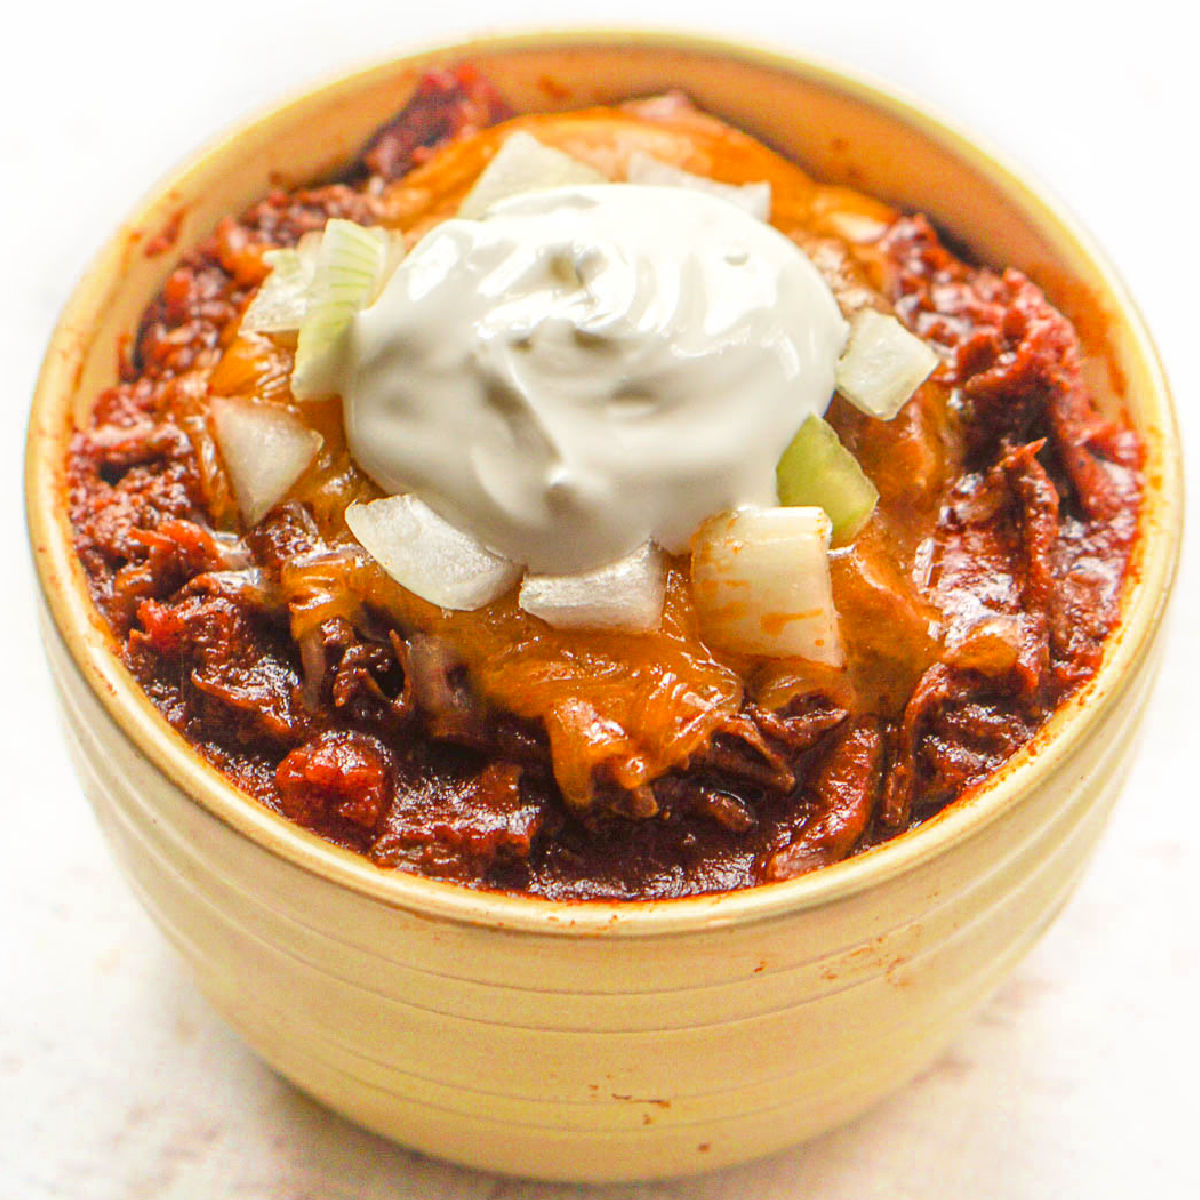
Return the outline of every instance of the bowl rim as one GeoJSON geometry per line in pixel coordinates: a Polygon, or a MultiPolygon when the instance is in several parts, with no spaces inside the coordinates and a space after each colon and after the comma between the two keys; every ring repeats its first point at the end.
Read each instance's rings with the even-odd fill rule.
{"type": "Polygon", "coordinates": [[[26,513],[39,588],[74,668],[129,742],[193,802],[264,850],[306,873],[385,905],[423,918],[536,935],[671,936],[776,919],[840,902],[905,875],[971,837],[1031,793],[1036,782],[1056,771],[1111,708],[1120,689],[1148,656],[1174,581],[1182,533],[1182,458],[1169,383],[1142,317],[1115,269],[1071,214],[991,147],[893,86],[807,56],[781,53],[749,41],[659,29],[571,29],[496,35],[426,46],[307,86],[237,125],[191,155],[148,192],[95,258],[64,308],[48,346],[34,394],[26,445],[26,513]],[[128,230],[139,227],[158,200],[246,136],[303,104],[361,90],[402,69],[531,50],[611,48],[632,43],[656,52],[732,60],[838,92],[916,130],[979,174],[1098,275],[1112,309],[1108,324],[1122,326],[1152,387],[1136,400],[1150,449],[1141,530],[1129,568],[1120,618],[1096,675],[1061,706],[1024,747],[983,783],[921,825],[852,858],[795,879],[734,891],[660,900],[556,900],[483,890],[376,865],[286,820],[235,787],[168,724],[118,658],[113,637],[92,603],[74,550],[66,511],[62,455],[76,373],[87,353],[79,334],[107,288],[128,230]]]}

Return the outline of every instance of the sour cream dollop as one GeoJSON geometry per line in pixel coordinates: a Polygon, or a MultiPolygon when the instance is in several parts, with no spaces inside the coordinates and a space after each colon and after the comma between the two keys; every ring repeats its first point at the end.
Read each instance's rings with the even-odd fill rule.
{"type": "Polygon", "coordinates": [[[493,551],[538,573],[568,574],[610,563],[651,539],[669,551],[683,551],[702,520],[743,504],[775,505],[777,460],[806,416],[825,412],[848,328],[831,293],[807,256],[792,241],[724,199],[679,188],[610,184],[552,188],[508,198],[479,220],[449,219],[427,234],[395,271],[377,301],[355,317],[340,380],[349,449],[359,465],[387,492],[414,492],[451,524],[473,535],[493,551]]]}

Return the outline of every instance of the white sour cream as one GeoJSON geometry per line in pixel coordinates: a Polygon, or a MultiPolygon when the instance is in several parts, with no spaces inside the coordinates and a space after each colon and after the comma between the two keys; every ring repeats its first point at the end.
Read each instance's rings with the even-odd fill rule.
{"type": "Polygon", "coordinates": [[[349,448],[360,466],[388,493],[414,492],[453,525],[474,535],[492,550],[539,573],[564,574],[611,563],[651,539],[670,551],[681,552],[705,517],[742,504],[776,504],[775,464],[805,417],[826,410],[847,331],[836,302],[809,259],[786,237],[723,199],[679,188],[611,184],[556,188],[519,195],[497,205],[481,220],[451,219],[433,229],[399,266],[376,302],[355,318],[341,381],[349,448]]]}

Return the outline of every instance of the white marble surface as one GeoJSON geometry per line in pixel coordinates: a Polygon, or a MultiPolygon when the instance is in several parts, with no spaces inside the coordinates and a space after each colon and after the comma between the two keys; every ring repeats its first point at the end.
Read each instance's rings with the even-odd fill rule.
{"type": "MultiPolygon", "coordinates": [[[[921,1079],[847,1129],[765,1162],[691,1181],[594,1191],[499,1180],[421,1159],[347,1126],[271,1075],[212,1014],[116,873],[65,760],[38,642],[19,506],[20,439],[41,349],[76,275],[127,207],[175,160],[221,127],[307,81],[414,44],[501,25],[495,7],[350,0],[312,10],[278,0],[207,0],[213,24],[191,30],[191,7],[116,2],[84,8],[42,4],[10,12],[0,52],[3,287],[0,354],[5,373],[3,554],[14,577],[0,594],[6,634],[0,845],[0,1199],[15,1200],[338,1200],[608,1197],[784,1200],[1166,1198],[1200,1196],[1193,1095],[1200,1005],[1200,794],[1194,762],[1200,589],[1193,555],[1184,565],[1166,663],[1137,766],[1097,861],[1059,922],[951,1051],[921,1079]]],[[[876,75],[949,112],[1030,167],[1079,213],[1112,255],[1142,304],[1174,381],[1186,434],[1200,436],[1195,123],[1200,107],[1193,36],[1174,0],[1149,0],[1114,10],[1012,0],[1003,6],[859,0],[853,5],[662,3],[613,0],[593,10],[511,0],[506,24],[658,23],[734,33],[827,57],[876,75]]]]}

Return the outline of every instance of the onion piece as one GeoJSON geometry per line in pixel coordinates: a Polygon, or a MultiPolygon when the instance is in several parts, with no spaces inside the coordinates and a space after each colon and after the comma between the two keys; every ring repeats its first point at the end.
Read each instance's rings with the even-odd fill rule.
{"type": "Polygon", "coordinates": [[[839,667],[844,663],[827,553],[832,526],[821,507],[744,508],[716,515],[704,523],[693,537],[691,572],[694,596],[705,638],[721,649],[770,657],[795,657],[839,667]]]}
{"type": "Polygon", "coordinates": [[[832,521],[832,539],[835,544],[845,544],[853,539],[870,518],[878,500],[878,491],[850,452],[841,442],[835,430],[821,417],[813,414],[806,419],[779,460],[776,470],[779,503],[786,506],[820,506],[832,521]]]}
{"type": "Polygon", "coordinates": [[[665,567],[661,553],[648,541],[627,556],[599,568],[570,575],[555,576],[530,574],[522,581],[519,597],[520,608],[557,628],[620,630],[628,632],[644,632],[656,628],[661,620],[665,597],[665,567]]]}
{"type": "Polygon", "coordinates": [[[353,504],[345,511],[346,522],[354,536],[390,577],[416,595],[444,609],[469,611],[483,607],[512,587],[520,576],[522,567],[489,551],[473,537],[451,525],[413,494],[386,497],[366,504],[353,504]]]}
{"type": "Polygon", "coordinates": [[[307,309],[322,235],[318,234],[306,234],[295,248],[285,248],[268,251],[263,256],[264,262],[271,267],[271,271],[254,296],[241,321],[240,331],[244,333],[256,332],[271,333],[291,332],[299,329],[307,309]]]}
{"type": "Polygon", "coordinates": [[[627,182],[640,185],[682,187],[703,192],[734,204],[756,219],[766,221],[769,217],[771,201],[771,188],[768,182],[757,182],[740,185],[727,184],[693,174],[654,158],[641,151],[634,151],[629,158],[626,175],[627,182]]]}
{"type": "Polygon", "coordinates": [[[531,191],[576,184],[592,184],[609,182],[601,172],[561,151],[545,145],[525,131],[516,131],[508,136],[461,203],[458,214],[462,218],[479,219],[494,205],[511,196],[531,191]]]}
{"type": "Polygon", "coordinates": [[[938,355],[928,344],[905,328],[895,317],[867,309],[853,316],[847,346],[836,367],[835,382],[838,391],[849,401],[865,413],[883,420],[892,420],[916,390],[938,365],[938,355]]]}
{"type": "Polygon", "coordinates": [[[364,227],[340,218],[329,219],[319,246],[305,314],[300,326],[291,385],[294,397],[302,400],[330,394],[336,389],[345,336],[356,313],[377,295],[390,267],[394,269],[393,241],[381,227],[364,227]]]}
{"type": "Polygon", "coordinates": [[[210,409],[215,439],[225,465],[243,521],[248,526],[256,525],[287,493],[308,467],[323,444],[321,435],[308,427],[292,413],[280,407],[247,400],[217,397],[211,401],[210,409]]]}

